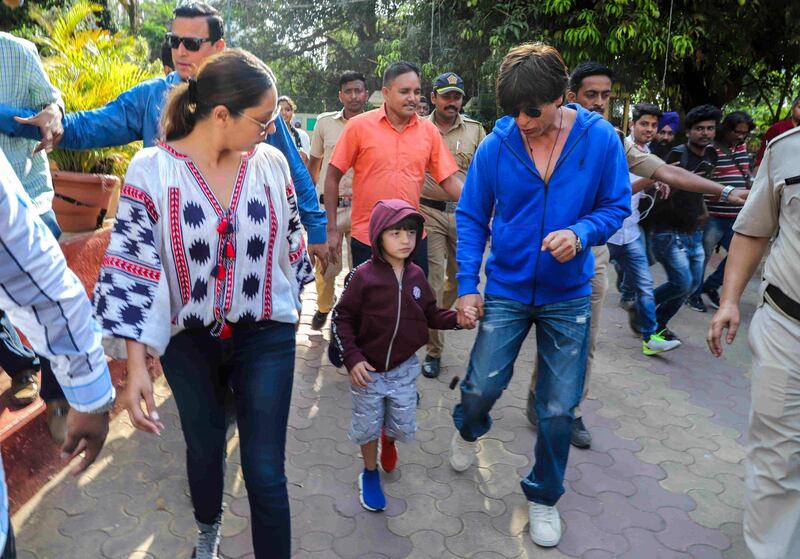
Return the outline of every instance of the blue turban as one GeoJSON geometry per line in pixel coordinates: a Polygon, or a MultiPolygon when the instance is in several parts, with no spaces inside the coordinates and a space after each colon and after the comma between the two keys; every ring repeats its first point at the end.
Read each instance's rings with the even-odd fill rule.
{"type": "Polygon", "coordinates": [[[680,127],[680,120],[679,116],[677,112],[664,112],[661,118],[659,119],[658,128],[659,131],[663,129],[667,124],[672,128],[673,132],[677,132],[680,127]]]}

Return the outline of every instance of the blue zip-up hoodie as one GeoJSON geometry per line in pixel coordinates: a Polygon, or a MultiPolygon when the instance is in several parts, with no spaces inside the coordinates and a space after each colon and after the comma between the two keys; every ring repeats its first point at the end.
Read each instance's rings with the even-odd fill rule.
{"type": "MultiPolygon", "coordinates": [[[[96,109],[66,114],[63,123],[64,135],[59,144],[62,149],[81,150],[123,145],[139,140],[144,141],[144,147],[153,146],[160,134],[160,119],[167,95],[173,86],[182,82],[178,72],[173,72],[167,76],[155,78],[140,83],[119,95],[116,99],[96,109]]],[[[268,136],[265,141],[280,150],[287,160],[295,187],[301,221],[306,228],[310,243],[314,244],[326,242],[326,212],[319,207],[315,185],[295,146],[294,141],[282,119],[278,118],[276,122],[276,132],[268,136]]],[[[38,140],[42,137],[37,127],[16,123],[13,116],[30,117],[39,111],[30,108],[22,109],[0,104],[0,133],[12,136],[26,137],[38,140]]]]}
{"type": "Polygon", "coordinates": [[[631,189],[623,146],[613,127],[599,115],[574,104],[568,104],[578,115],[546,186],[530,156],[514,119],[508,115],[498,120],[492,133],[480,144],[469,169],[456,213],[459,296],[478,293],[479,275],[487,238],[492,235],[491,251],[486,266],[487,283],[484,293],[536,306],[574,299],[591,294],[590,281],[594,274],[594,260],[589,247],[604,244],[630,213],[631,189]],[[542,241],[550,232],[571,228],[580,239],[584,249],[568,262],[561,264],[548,252],[541,252],[542,241]]]}

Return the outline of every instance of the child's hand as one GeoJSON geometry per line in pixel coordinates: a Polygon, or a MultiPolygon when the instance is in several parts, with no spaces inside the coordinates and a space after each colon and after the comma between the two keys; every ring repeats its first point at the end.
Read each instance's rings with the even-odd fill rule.
{"type": "Polygon", "coordinates": [[[476,322],[478,318],[478,309],[473,306],[469,306],[464,308],[463,313],[466,318],[459,320],[459,326],[464,329],[474,329],[476,326],[476,322]]]}
{"type": "Polygon", "coordinates": [[[376,371],[367,361],[362,361],[355,365],[349,372],[351,383],[354,386],[362,388],[366,388],[372,381],[369,371],[376,371]]]}

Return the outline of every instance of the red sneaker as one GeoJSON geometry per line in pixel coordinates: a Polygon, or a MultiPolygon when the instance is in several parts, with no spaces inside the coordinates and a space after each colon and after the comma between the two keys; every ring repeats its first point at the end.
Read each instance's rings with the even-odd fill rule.
{"type": "Polygon", "coordinates": [[[383,431],[381,433],[381,442],[380,461],[382,469],[387,473],[391,472],[396,468],[398,457],[397,449],[394,441],[389,441],[383,431]]]}

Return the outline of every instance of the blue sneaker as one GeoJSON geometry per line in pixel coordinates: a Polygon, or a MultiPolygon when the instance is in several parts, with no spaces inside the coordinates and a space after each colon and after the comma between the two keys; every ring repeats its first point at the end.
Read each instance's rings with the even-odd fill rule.
{"type": "Polygon", "coordinates": [[[379,471],[377,469],[370,471],[365,468],[359,476],[359,495],[361,504],[364,509],[375,512],[384,510],[386,506],[386,502],[384,494],[382,490],[379,471]]]}

